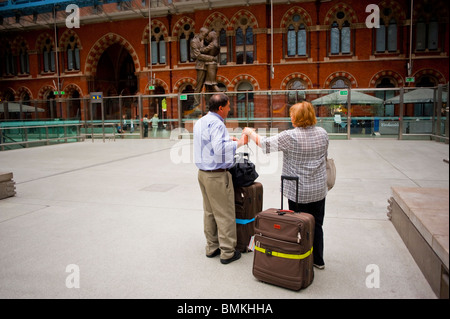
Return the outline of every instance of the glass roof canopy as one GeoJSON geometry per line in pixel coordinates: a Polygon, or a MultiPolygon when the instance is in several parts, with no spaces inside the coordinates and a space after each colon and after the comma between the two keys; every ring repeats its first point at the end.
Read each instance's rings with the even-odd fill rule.
{"type": "Polygon", "coordinates": [[[66,8],[67,5],[71,4],[75,4],[79,7],[95,6],[112,3],[131,2],[131,0],[88,0],[74,1],[72,0],[68,1],[46,0],[4,0],[0,2],[0,14],[3,18],[8,17],[24,16],[43,13],[53,12],[54,8],[62,10],[66,8]]]}

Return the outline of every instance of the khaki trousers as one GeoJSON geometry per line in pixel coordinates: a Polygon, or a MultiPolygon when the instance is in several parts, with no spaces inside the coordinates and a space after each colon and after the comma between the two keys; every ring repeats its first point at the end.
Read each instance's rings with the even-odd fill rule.
{"type": "Polygon", "coordinates": [[[204,220],[204,233],[207,241],[206,248],[206,255],[209,255],[219,248],[221,252],[220,259],[228,259],[233,257],[237,241],[235,215],[234,192],[231,174],[227,171],[221,172],[206,172],[199,170],[198,175],[198,179],[203,198],[204,220]]]}

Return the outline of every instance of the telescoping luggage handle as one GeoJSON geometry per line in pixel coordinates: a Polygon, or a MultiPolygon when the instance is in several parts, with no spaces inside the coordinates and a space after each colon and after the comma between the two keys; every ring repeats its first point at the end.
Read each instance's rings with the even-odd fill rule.
{"type": "Polygon", "coordinates": [[[295,177],[291,176],[281,175],[281,208],[282,209],[278,210],[278,215],[283,215],[287,213],[288,212],[295,212],[291,210],[284,210],[283,207],[283,198],[284,180],[292,180],[296,182],[296,202],[298,202],[298,197],[299,183],[299,179],[296,175],[295,177]]]}

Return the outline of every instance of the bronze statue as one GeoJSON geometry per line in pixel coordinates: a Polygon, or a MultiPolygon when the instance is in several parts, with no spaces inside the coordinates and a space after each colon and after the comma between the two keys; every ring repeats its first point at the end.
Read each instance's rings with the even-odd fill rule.
{"type": "Polygon", "coordinates": [[[217,34],[213,31],[210,32],[207,28],[202,27],[199,32],[191,41],[191,58],[196,61],[197,83],[194,92],[194,102],[193,106],[194,108],[200,105],[200,94],[204,84],[208,91],[220,91],[217,85],[216,79],[217,69],[217,59],[220,49],[218,43],[217,34]],[[206,47],[203,40],[212,32],[213,32],[212,36],[207,38],[212,42],[206,47]]]}
{"type": "Polygon", "coordinates": [[[220,48],[216,31],[210,31],[207,36],[206,40],[209,44],[205,47],[201,49],[201,52],[211,56],[216,57],[216,59],[210,62],[206,62],[207,71],[205,83],[206,88],[207,92],[221,92],[217,85],[217,78],[216,80],[218,64],[217,58],[220,52],[220,48]]]}

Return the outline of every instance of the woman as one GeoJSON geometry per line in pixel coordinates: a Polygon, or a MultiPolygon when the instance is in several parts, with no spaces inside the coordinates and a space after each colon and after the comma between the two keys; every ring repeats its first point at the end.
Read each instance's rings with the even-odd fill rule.
{"type": "Polygon", "coordinates": [[[329,141],[327,133],[323,128],[314,126],[317,122],[314,109],[311,103],[305,101],[294,105],[290,109],[290,115],[293,129],[284,131],[272,137],[261,137],[252,128],[245,128],[243,132],[267,153],[279,151],[283,151],[283,166],[282,171],[283,175],[299,177],[299,183],[298,204],[296,200],[297,196],[295,183],[285,180],[284,196],[288,198],[289,209],[298,212],[304,212],[312,214],[315,218],[315,229],[313,254],[314,258],[314,266],[320,269],[324,269],[325,265],[323,258],[323,224],[325,209],[325,200],[327,193],[326,159],[329,141]]]}

